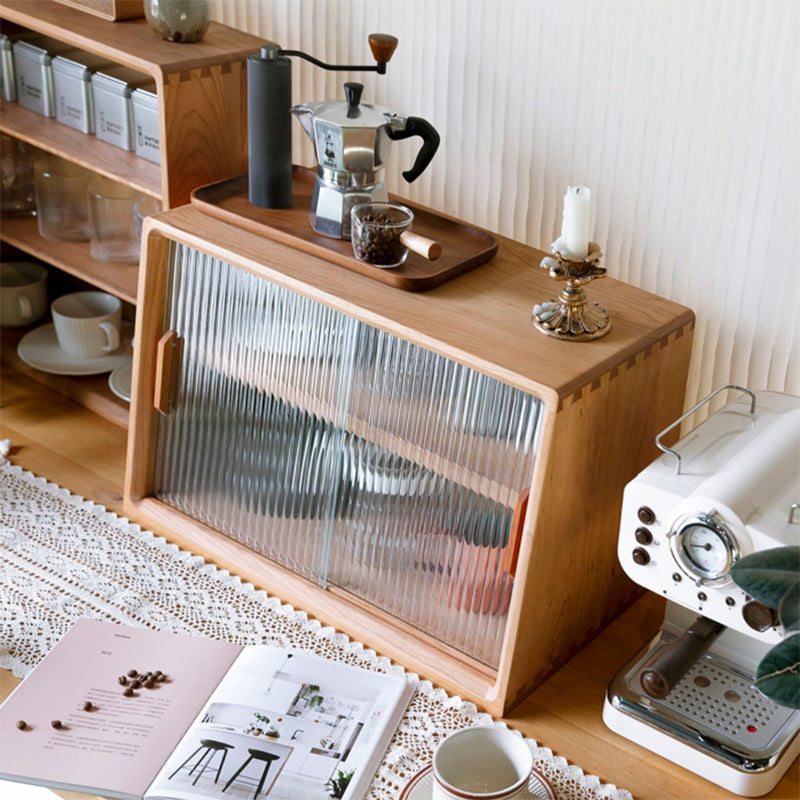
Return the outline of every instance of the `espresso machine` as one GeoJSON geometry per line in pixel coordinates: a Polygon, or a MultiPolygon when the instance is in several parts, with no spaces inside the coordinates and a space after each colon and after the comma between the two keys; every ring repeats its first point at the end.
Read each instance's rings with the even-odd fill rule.
{"type": "Polygon", "coordinates": [[[747,554],[800,543],[800,398],[766,391],[755,394],[739,387],[724,386],[715,391],[659,435],[655,442],[664,453],[625,487],[617,554],[626,573],[633,581],[667,599],[664,621],[656,637],[616,675],[607,691],[602,718],[611,730],[733,792],[745,796],[758,796],[771,791],[800,752],[800,711],[773,703],[754,687],[757,666],[765,653],[784,638],[784,630],[769,610],[745,594],[730,578],[730,566],[747,554]],[[742,394],[670,447],[663,446],[661,439],[720,391],[736,388],[742,394]]]}

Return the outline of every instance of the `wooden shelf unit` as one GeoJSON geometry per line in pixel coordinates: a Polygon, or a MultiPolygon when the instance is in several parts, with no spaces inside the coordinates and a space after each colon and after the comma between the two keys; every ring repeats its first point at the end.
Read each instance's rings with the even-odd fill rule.
{"type": "Polygon", "coordinates": [[[0,345],[0,354],[3,364],[19,373],[31,378],[92,411],[100,417],[126,429],[129,421],[129,404],[116,396],[111,390],[108,383],[109,375],[105,374],[77,377],[47,373],[38,370],[23,362],[17,353],[17,346],[22,337],[32,329],[25,327],[5,330],[0,345]]]}
{"type": "MultiPolygon", "coordinates": [[[[198,552],[412,669],[496,714],[512,708],[625,608],[640,591],[625,578],[617,562],[616,545],[623,486],[658,455],[653,438],[682,412],[694,323],[691,310],[609,278],[589,286],[590,298],[609,310],[614,328],[606,338],[586,343],[559,342],[536,331],[530,323],[531,307],[558,292],[545,270],[538,269],[543,253],[499,236],[500,250],[491,262],[425,293],[406,293],[333,266],[319,258],[212,218],[191,207],[183,206],[146,222],[141,289],[153,302],[137,308],[136,384],[134,388],[125,498],[125,511],[192,552],[198,552]],[[175,241],[320,304],[535,396],[543,405],[543,427],[533,471],[528,510],[522,530],[518,565],[497,669],[490,667],[339,588],[323,589],[158,500],[152,492],[157,410],[155,406],[158,343],[164,333],[161,301],[166,293],[169,252],[175,241]]],[[[378,430],[373,439],[391,447],[378,430]]],[[[437,467],[450,469],[445,459],[437,467]]]]}
{"type": "Polygon", "coordinates": [[[110,144],[27,109],[14,102],[2,100],[0,104],[0,131],[57,156],[68,159],[94,172],[131,187],[138,191],[160,199],[162,195],[160,166],[110,144]]]}
{"type": "Polygon", "coordinates": [[[136,304],[139,266],[135,264],[111,264],[95,260],[91,257],[88,244],[83,242],[67,242],[47,240],[39,235],[36,218],[26,219],[3,219],[2,224],[2,240],[24,252],[76,277],[86,281],[99,289],[110,293],[131,304],[136,304]]]}
{"type": "MultiPolygon", "coordinates": [[[[159,101],[161,164],[156,164],[10,102],[0,103],[0,131],[161,200],[165,209],[187,203],[193,188],[247,172],[246,59],[264,43],[261,38],[212,22],[202,43],[175,44],[159,39],[143,19],[112,22],[51,0],[3,0],[0,9],[2,26],[19,27],[41,33],[147,75],[155,81],[159,101]]],[[[3,219],[0,229],[1,241],[135,305],[137,297],[138,267],[109,264],[91,259],[88,243],[50,242],[39,236],[35,220],[3,219]]],[[[91,407],[105,406],[104,391],[95,399],[89,381],[58,377],[57,389],[91,407]]],[[[53,378],[33,369],[30,374],[51,385],[53,378]]],[[[3,347],[5,359],[10,348],[3,347]]]]}

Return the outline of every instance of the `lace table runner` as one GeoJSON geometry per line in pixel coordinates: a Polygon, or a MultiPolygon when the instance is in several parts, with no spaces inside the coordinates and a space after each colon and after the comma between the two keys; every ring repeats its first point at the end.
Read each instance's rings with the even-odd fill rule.
{"type": "MultiPolygon", "coordinates": [[[[392,674],[405,674],[417,689],[375,776],[368,800],[395,800],[413,777],[430,762],[433,748],[451,731],[479,723],[496,724],[472,704],[451,696],[342,634],[245,582],[114,514],[0,458],[0,665],[23,678],[79,618],[91,617],[166,631],[222,639],[241,644],[265,643],[308,650],[337,661],[392,674]]],[[[584,772],[528,738],[535,757],[535,768],[551,785],[560,800],[631,799],[631,794],[584,772]]]]}

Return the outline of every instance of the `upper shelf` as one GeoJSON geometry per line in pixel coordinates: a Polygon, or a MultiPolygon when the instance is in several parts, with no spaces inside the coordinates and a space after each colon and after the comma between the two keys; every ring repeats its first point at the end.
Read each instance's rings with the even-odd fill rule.
{"type": "Polygon", "coordinates": [[[0,18],[37,31],[87,51],[100,54],[112,61],[138,70],[157,78],[161,76],[228,62],[240,61],[258,50],[265,41],[244,32],[212,22],[202,42],[188,44],[170,43],[158,38],[143,19],[112,22],[50,0],[3,0],[0,10],[0,18]]]}
{"type": "MultiPolygon", "coordinates": [[[[7,124],[13,134],[160,198],[165,209],[188,203],[193,188],[247,173],[246,65],[248,56],[258,51],[264,41],[249,34],[213,22],[202,42],[179,44],[160,40],[143,19],[112,22],[50,0],[1,0],[0,17],[8,29],[12,24],[43,34],[153,78],[158,96],[161,165],[155,165],[79,133],[55,129],[46,119],[14,115],[7,124]]],[[[2,108],[4,117],[11,112],[10,104],[2,108]]]]}
{"type": "Polygon", "coordinates": [[[89,242],[50,241],[39,235],[36,218],[2,220],[2,240],[29,254],[93,284],[97,288],[111,293],[132,304],[137,303],[138,264],[111,264],[93,259],[90,254],[89,242]]]}
{"type": "Polygon", "coordinates": [[[0,101],[0,130],[44,150],[77,163],[95,172],[128,185],[146,194],[161,198],[161,170],[160,166],[92,136],[83,133],[25,108],[16,103],[0,101]]]}

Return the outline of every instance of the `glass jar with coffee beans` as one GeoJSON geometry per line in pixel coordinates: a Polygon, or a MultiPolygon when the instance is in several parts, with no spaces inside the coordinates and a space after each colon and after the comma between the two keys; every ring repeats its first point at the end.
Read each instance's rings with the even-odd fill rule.
{"type": "Polygon", "coordinates": [[[353,207],[351,214],[351,237],[355,258],[382,268],[390,268],[402,265],[406,260],[408,249],[401,238],[403,233],[409,230],[413,222],[414,216],[411,210],[402,205],[387,203],[362,203],[353,207]]]}

